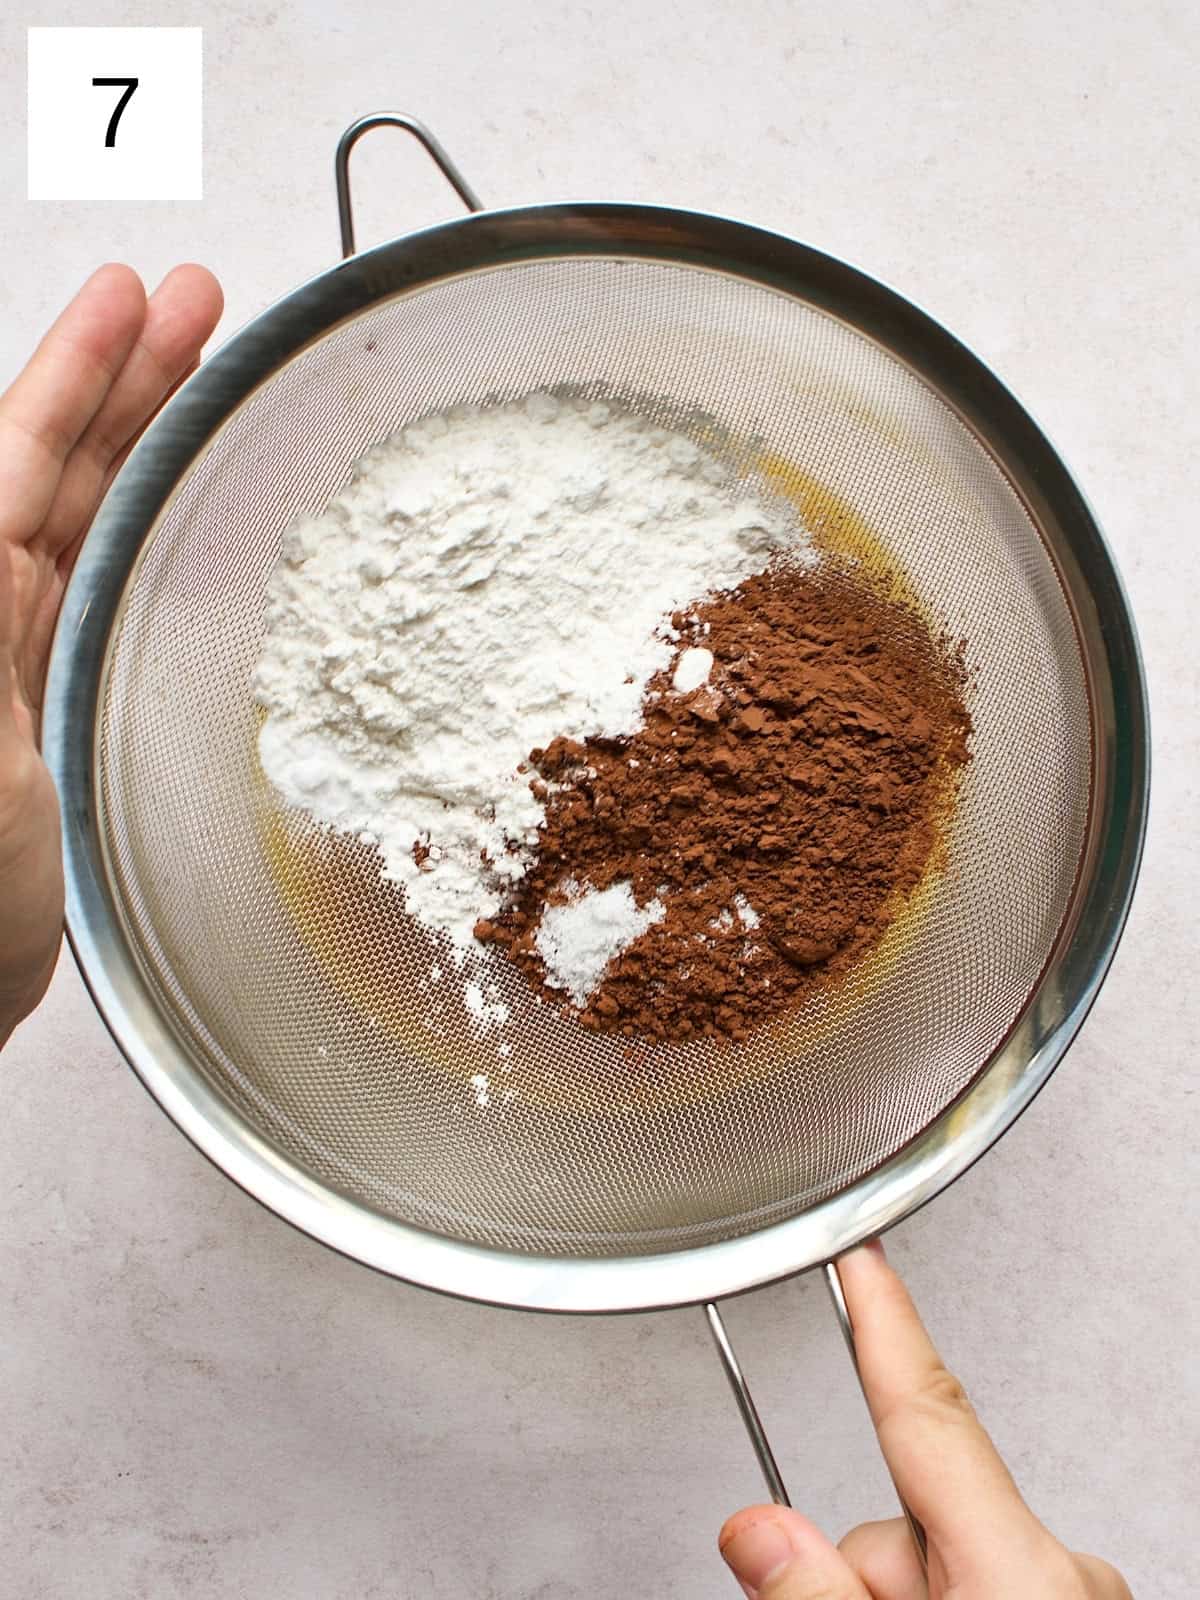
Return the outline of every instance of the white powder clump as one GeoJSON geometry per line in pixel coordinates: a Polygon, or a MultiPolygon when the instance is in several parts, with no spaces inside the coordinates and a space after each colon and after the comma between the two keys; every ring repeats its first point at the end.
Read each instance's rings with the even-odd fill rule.
{"type": "Polygon", "coordinates": [[[724,908],[711,920],[710,927],[721,932],[729,931],[734,925],[735,915],[742,928],[748,931],[758,927],[761,918],[743,894],[737,893],[733,898],[732,909],[724,908]]]}
{"type": "Polygon", "coordinates": [[[639,908],[629,882],[624,880],[602,891],[572,883],[565,886],[568,901],[545,908],[536,937],[537,950],[545,966],[547,985],[567,991],[576,1006],[584,1006],[612,960],[665,915],[664,904],[656,898],[639,908]]]}
{"type": "Polygon", "coordinates": [[[739,893],[734,896],[733,906],[743,927],[749,931],[760,926],[760,917],[744,895],[739,893]]]}
{"type": "Polygon", "coordinates": [[[402,885],[410,914],[483,957],[472,935],[477,919],[491,917],[528,868],[544,813],[519,766],[555,737],[619,736],[637,730],[646,681],[676,655],[669,615],[760,570],[777,550],[805,551],[805,537],[787,501],[731,484],[728,468],[684,437],[606,404],[567,402],[544,393],[489,408],[464,407],[417,421],[371,449],[324,511],[291,524],[269,584],[265,634],[254,685],[265,716],[258,743],[263,770],[285,799],[327,824],[379,847],[386,876],[402,885]]]}
{"type": "Polygon", "coordinates": [[[480,983],[468,980],[464,985],[463,993],[467,1009],[473,1020],[484,1027],[500,1026],[507,1022],[509,1015],[509,1009],[506,1004],[493,997],[486,997],[480,983]]]}
{"type": "Polygon", "coordinates": [[[697,689],[707,682],[714,663],[713,653],[705,647],[692,647],[681,652],[675,668],[672,680],[672,686],[678,693],[685,694],[697,689]]]}

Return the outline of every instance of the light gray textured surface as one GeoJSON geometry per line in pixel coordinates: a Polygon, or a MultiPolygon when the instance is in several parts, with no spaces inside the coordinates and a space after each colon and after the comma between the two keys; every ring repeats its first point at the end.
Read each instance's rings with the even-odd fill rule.
{"type": "MultiPolygon", "coordinates": [[[[1032,1111],[980,1167],[893,1237],[892,1253],[1036,1507],[1065,1539],[1121,1563],[1139,1596],[1184,1600],[1197,1592],[1196,990],[1196,508],[1200,501],[1196,284],[1200,275],[1199,22],[1191,4],[783,4],[458,5],[381,24],[372,0],[247,4],[33,3],[0,34],[1,381],[92,265],[124,257],[154,281],[177,258],[207,261],[225,280],[228,330],[335,256],[331,148],[346,121],[380,105],[413,110],[431,122],[488,201],[623,197],[724,211],[798,235],[861,264],[926,305],[989,359],[1046,424],[1080,475],[1115,546],[1143,634],[1155,715],[1155,795],[1147,861],[1130,928],[1109,984],[1075,1049],[1032,1111]],[[207,27],[207,198],[201,205],[30,205],[24,197],[24,23],[192,23],[207,27]]],[[[367,1274],[295,1235],[229,1186],[165,1122],[119,1061],[67,957],[48,1000],[0,1060],[4,1219],[0,1231],[0,1590],[15,1597],[275,1596],[328,1600],[732,1595],[713,1546],[722,1516],[761,1491],[698,1314],[598,1321],[522,1318],[437,1299],[367,1274]]],[[[798,1503],[834,1532],[892,1505],[820,1285],[808,1279],[733,1304],[728,1316],[798,1503]]],[[[363,242],[448,213],[447,195],[414,152],[381,134],[357,164],[363,242]]]]}

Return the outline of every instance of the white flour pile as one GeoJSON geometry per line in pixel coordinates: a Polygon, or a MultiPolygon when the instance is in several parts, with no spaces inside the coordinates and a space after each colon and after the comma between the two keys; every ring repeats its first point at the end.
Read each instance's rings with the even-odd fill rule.
{"type": "Polygon", "coordinates": [[[672,686],[679,694],[686,694],[706,683],[714,663],[712,651],[702,647],[693,647],[683,650],[680,654],[672,676],[672,686]]]}
{"type": "MultiPolygon", "coordinates": [[[[477,920],[495,915],[507,891],[526,871],[544,812],[518,767],[555,737],[621,736],[638,728],[646,680],[676,658],[669,615],[762,569],[774,551],[803,541],[793,510],[783,501],[729,492],[726,469],[683,437],[603,404],[562,402],[544,393],[491,409],[462,409],[425,418],[371,449],[324,512],[291,525],[269,588],[266,632],[255,687],[266,716],[259,739],[263,770],[282,795],[323,822],[378,846],[385,875],[402,885],[410,913],[458,947],[484,955],[471,933],[477,920]]],[[[712,662],[695,649],[682,664],[685,682],[712,662]]],[[[568,972],[559,986],[587,998],[568,972]]]]}
{"type": "Polygon", "coordinates": [[[537,950],[547,970],[547,982],[553,987],[565,989],[577,1006],[583,1007],[612,959],[665,915],[665,907],[657,897],[642,907],[637,906],[630,883],[620,882],[603,891],[571,883],[563,886],[568,898],[564,903],[548,906],[543,913],[536,938],[537,950]]]}

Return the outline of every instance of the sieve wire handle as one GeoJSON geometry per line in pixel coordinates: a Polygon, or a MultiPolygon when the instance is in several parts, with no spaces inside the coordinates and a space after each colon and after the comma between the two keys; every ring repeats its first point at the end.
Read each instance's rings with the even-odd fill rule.
{"type": "Polygon", "coordinates": [[[716,1304],[709,1302],[704,1305],[709,1327],[772,1500],[777,1504],[787,1506],[791,1504],[772,1450],[747,1383],[716,1304]]]}
{"type": "Polygon", "coordinates": [[[383,126],[400,128],[417,139],[446,178],[470,212],[483,211],[483,204],[433,133],[418,120],[403,113],[379,112],[360,117],[347,128],[339,140],[335,155],[335,175],[342,253],[344,260],[356,252],[353,212],[349,176],[349,157],[354,146],[363,135],[372,129],[383,126]]]}
{"type": "MultiPolygon", "coordinates": [[[[704,1307],[713,1339],[772,1500],[776,1504],[790,1507],[790,1500],[751,1392],[729,1338],[717,1305],[709,1301],[704,1307]]],[[[858,1360],[854,1332],[836,1263],[831,1261],[824,1266],[824,1276],[853,1366],[861,1389],[862,1381],[858,1360]]],[[[927,1541],[924,1529],[897,1489],[897,1497],[906,1520],[923,1570],[927,1570],[927,1541]]]]}

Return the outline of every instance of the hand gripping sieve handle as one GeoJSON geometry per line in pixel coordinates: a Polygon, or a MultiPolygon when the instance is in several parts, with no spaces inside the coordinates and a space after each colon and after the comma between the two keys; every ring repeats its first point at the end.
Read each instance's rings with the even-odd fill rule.
{"type": "MultiPolygon", "coordinates": [[[[777,1505],[790,1506],[790,1500],[756,1406],[716,1304],[709,1302],[705,1307],[709,1327],[765,1481],[770,1497],[777,1505]]],[[[853,1329],[836,1264],[830,1261],[824,1268],[825,1279],[848,1351],[861,1388],[862,1384],[853,1329]]],[[[923,1569],[927,1569],[927,1542],[924,1529],[897,1490],[898,1499],[907,1522],[923,1569]]]]}
{"type": "Polygon", "coordinates": [[[419,120],[405,114],[393,112],[378,112],[361,117],[351,124],[340,137],[335,154],[335,175],[342,253],[344,259],[356,254],[355,234],[349,175],[349,157],[354,146],[363,135],[372,129],[383,126],[400,128],[417,139],[446,178],[470,212],[484,210],[482,203],[438,140],[419,120]]]}

